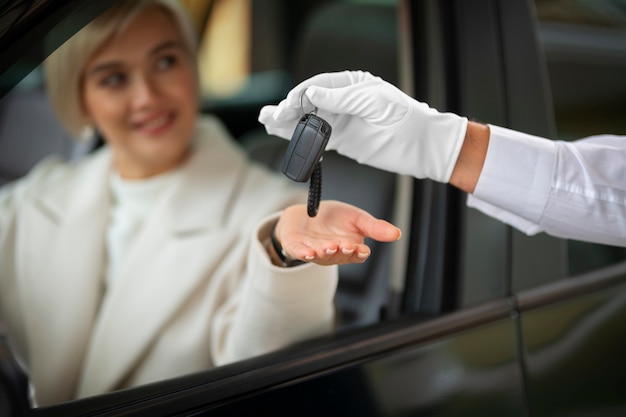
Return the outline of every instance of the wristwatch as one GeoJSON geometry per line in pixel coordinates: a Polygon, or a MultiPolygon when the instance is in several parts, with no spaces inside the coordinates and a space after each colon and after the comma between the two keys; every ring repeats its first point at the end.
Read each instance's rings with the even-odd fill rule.
{"type": "Polygon", "coordinates": [[[271,244],[278,258],[279,263],[284,267],[291,267],[300,265],[304,263],[304,261],[291,257],[286,253],[281,245],[278,241],[275,234],[275,228],[273,228],[271,235],[271,244]]]}

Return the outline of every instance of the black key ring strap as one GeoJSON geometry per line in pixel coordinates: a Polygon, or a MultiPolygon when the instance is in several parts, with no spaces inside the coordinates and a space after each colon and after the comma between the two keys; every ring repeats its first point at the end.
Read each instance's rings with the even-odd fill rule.
{"type": "Polygon", "coordinates": [[[321,162],[318,162],[315,167],[312,173],[310,180],[308,197],[307,206],[307,213],[309,217],[314,217],[318,214],[322,191],[322,169],[321,162]]]}
{"type": "MultiPolygon", "coordinates": [[[[307,213],[309,217],[315,217],[318,213],[321,200],[322,190],[322,172],[321,159],[315,166],[311,176],[310,180],[307,204],[307,213]]],[[[305,87],[300,96],[300,107],[304,115],[307,114],[304,109],[303,104],[303,98],[305,95],[306,89],[305,87]]],[[[309,114],[315,115],[317,111],[317,107],[314,106],[314,109],[309,114]]]]}

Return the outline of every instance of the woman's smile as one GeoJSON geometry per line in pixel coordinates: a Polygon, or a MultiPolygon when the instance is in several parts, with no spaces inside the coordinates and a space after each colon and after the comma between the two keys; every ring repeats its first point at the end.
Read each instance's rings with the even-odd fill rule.
{"type": "Polygon", "coordinates": [[[175,116],[174,112],[168,112],[147,117],[132,124],[134,130],[141,134],[149,136],[159,136],[169,131],[175,123],[175,116]]]}

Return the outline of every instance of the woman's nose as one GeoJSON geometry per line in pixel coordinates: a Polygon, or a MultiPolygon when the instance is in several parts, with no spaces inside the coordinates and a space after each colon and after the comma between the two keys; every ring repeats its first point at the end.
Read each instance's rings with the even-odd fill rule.
{"type": "Polygon", "coordinates": [[[142,107],[152,105],[159,97],[159,92],[158,83],[157,83],[149,77],[142,75],[136,77],[134,81],[134,87],[132,91],[133,96],[132,99],[135,107],[142,107]]]}

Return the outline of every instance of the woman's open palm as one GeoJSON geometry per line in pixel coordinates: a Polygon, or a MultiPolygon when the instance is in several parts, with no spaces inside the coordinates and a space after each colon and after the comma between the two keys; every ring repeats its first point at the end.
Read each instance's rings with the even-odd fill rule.
{"type": "Polygon", "coordinates": [[[371,250],[364,242],[365,238],[370,238],[383,242],[391,242],[399,239],[401,235],[400,229],[388,222],[374,217],[365,211],[349,204],[337,201],[322,201],[316,217],[308,217],[306,205],[296,205],[288,207],[283,213],[276,227],[276,236],[286,253],[292,257],[322,265],[328,265],[354,263],[362,263],[370,256],[371,250]]]}

